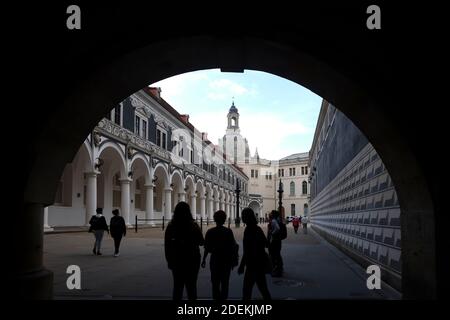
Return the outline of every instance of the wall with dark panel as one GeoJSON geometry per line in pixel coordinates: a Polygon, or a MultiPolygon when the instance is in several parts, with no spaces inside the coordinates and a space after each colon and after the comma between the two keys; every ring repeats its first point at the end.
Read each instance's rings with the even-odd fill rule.
{"type": "Polygon", "coordinates": [[[383,279],[397,289],[401,290],[401,248],[400,209],[394,185],[383,163],[375,150],[358,129],[340,111],[335,110],[319,155],[312,163],[316,168],[311,184],[316,191],[311,200],[310,218],[314,229],[328,240],[364,266],[375,264],[380,266],[383,279]]]}

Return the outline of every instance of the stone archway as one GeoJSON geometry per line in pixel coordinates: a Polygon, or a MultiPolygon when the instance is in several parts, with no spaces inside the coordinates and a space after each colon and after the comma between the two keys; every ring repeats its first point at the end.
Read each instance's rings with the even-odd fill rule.
{"type": "MultiPolygon", "coordinates": [[[[46,282],[49,276],[42,264],[42,227],[43,208],[52,203],[58,180],[65,164],[71,160],[81,144],[99,119],[114,105],[149,83],[189,71],[213,68],[240,71],[250,69],[272,73],[303,85],[331,102],[347,115],[368,138],[386,165],[395,183],[402,211],[403,289],[404,297],[434,297],[436,293],[435,224],[437,193],[436,178],[426,170],[430,165],[415,145],[416,134],[413,128],[419,127],[421,117],[402,100],[406,94],[395,92],[402,75],[384,76],[393,72],[380,62],[376,53],[371,51],[380,43],[369,43],[364,38],[350,37],[352,43],[338,43],[332,30],[320,41],[312,41],[307,33],[297,32],[296,23],[307,23],[287,20],[293,27],[280,31],[264,21],[258,23],[262,30],[245,25],[225,36],[213,28],[225,23],[219,19],[211,22],[211,30],[199,36],[196,30],[188,28],[176,36],[162,33],[159,37],[144,37],[150,30],[129,22],[137,39],[146,39],[134,43],[127,41],[127,47],[116,50],[120,37],[102,40],[103,49],[88,45],[86,52],[67,56],[73,72],[64,79],[53,77],[65,85],[61,98],[50,101],[45,110],[41,109],[38,124],[30,126],[39,130],[30,140],[26,156],[28,160],[23,175],[23,205],[17,217],[18,221],[26,221],[29,226],[27,241],[18,239],[18,251],[24,256],[17,259],[19,273],[28,276],[18,286],[24,296],[49,297],[46,282]],[[358,59],[347,59],[355,52],[361,53],[358,59]],[[67,114],[79,121],[66,122],[67,114]],[[402,113],[416,122],[405,121],[402,113]],[[94,69],[89,61],[99,61],[94,69]],[[53,137],[64,137],[63,144],[53,137]],[[368,73],[367,69],[376,70],[375,74],[368,73]],[[334,47],[342,50],[328,50],[334,47]],[[27,291],[27,287],[37,287],[27,291]]],[[[75,41],[69,46],[84,48],[83,40],[75,41]]],[[[57,82],[45,84],[58,87],[57,82]]],[[[316,20],[327,23],[325,18],[316,20]]]]}

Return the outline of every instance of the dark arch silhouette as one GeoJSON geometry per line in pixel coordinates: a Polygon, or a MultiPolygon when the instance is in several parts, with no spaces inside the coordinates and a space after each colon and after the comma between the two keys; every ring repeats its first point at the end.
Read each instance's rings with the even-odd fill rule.
{"type": "Polygon", "coordinates": [[[368,33],[359,26],[364,7],[299,11],[294,17],[284,10],[283,23],[268,22],[276,12],[266,9],[239,24],[230,24],[229,16],[212,19],[193,13],[177,21],[185,27],[155,32],[155,26],[165,18],[152,14],[152,25],[144,19],[155,6],[139,10],[111,5],[105,8],[82,9],[87,12],[83,31],[77,35],[68,34],[65,29],[60,40],[50,37],[43,40],[43,53],[35,55],[51,76],[45,86],[52,89],[53,95],[45,97],[38,91],[35,98],[46,102],[39,110],[30,110],[29,128],[34,134],[27,143],[25,151],[26,164],[23,168],[23,205],[16,217],[18,223],[27,221],[26,239],[17,241],[19,254],[16,259],[21,296],[36,297],[49,297],[51,293],[51,274],[44,269],[42,262],[42,221],[43,207],[52,203],[58,180],[65,164],[71,161],[82,142],[101,118],[120,101],[148,84],[178,74],[203,69],[220,68],[225,71],[257,70],[271,73],[296,82],[328,100],[348,116],[368,138],[384,162],[395,184],[401,208],[402,246],[402,289],[404,298],[436,297],[435,213],[437,213],[436,178],[426,171],[429,164],[415,143],[419,135],[415,131],[422,119],[403,99],[406,94],[397,84],[405,77],[392,66],[396,57],[388,54],[395,44],[391,39],[368,33]]]}

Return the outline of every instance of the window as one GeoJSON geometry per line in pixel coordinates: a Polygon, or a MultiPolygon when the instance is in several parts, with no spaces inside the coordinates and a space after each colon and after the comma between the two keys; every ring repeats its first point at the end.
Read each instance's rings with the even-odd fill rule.
{"type": "Polygon", "coordinates": [[[254,171],[255,170],[251,169],[251,178],[254,178],[254,171]]]}
{"type": "Polygon", "coordinates": [[[295,214],[295,204],[291,204],[291,216],[294,216],[295,214]]]}
{"type": "Polygon", "coordinates": [[[295,183],[292,181],[290,184],[290,196],[294,196],[295,194],[295,183]]]}
{"type": "Polygon", "coordinates": [[[308,175],[308,167],[305,167],[305,175],[308,175]]]}
{"type": "Polygon", "coordinates": [[[305,170],[305,167],[301,167],[301,174],[304,175],[305,173],[304,168],[305,170]]]}
{"type": "Polygon", "coordinates": [[[147,121],[143,120],[142,121],[142,137],[145,139],[147,139],[147,121]]]}
{"type": "Polygon", "coordinates": [[[279,176],[284,177],[284,169],[281,169],[281,174],[279,174],[279,176]]]}
{"type": "Polygon", "coordinates": [[[161,146],[161,132],[158,128],[156,131],[156,142],[157,146],[161,146]]]}
{"type": "Polygon", "coordinates": [[[114,108],[114,123],[118,124],[116,125],[121,125],[121,106],[120,104],[114,108]]]}
{"type": "Polygon", "coordinates": [[[270,171],[269,176],[269,180],[272,180],[272,173],[270,171]]]}
{"type": "Polygon", "coordinates": [[[292,168],[292,175],[295,176],[296,174],[296,168],[292,168]]]}
{"type": "Polygon", "coordinates": [[[308,182],[304,181],[302,183],[302,194],[305,195],[307,194],[307,183],[308,182]]]}
{"type": "Polygon", "coordinates": [[[166,133],[162,132],[162,148],[165,149],[166,149],[166,133]]]}
{"type": "Polygon", "coordinates": [[[190,152],[190,162],[193,163],[194,163],[194,152],[192,149],[190,152]]]}
{"type": "Polygon", "coordinates": [[[140,117],[136,115],[135,116],[135,134],[140,135],[140,117]]]}
{"type": "Polygon", "coordinates": [[[255,178],[258,178],[258,170],[255,170],[255,178]]]}
{"type": "Polygon", "coordinates": [[[289,176],[292,176],[292,168],[289,168],[289,176]]]}
{"type": "Polygon", "coordinates": [[[308,204],[305,203],[304,206],[304,215],[306,216],[308,213],[308,204]]]}

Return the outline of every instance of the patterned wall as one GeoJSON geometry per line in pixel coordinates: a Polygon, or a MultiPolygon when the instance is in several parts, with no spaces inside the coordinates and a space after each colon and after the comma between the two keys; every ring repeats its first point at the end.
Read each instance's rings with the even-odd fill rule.
{"type": "MultiPolygon", "coordinates": [[[[400,277],[401,273],[401,246],[400,209],[393,183],[384,165],[369,142],[311,202],[311,222],[318,231],[330,237],[337,243],[372,264],[377,264],[390,274],[400,277]]],[[[320,175],[319,170],[316,175],[320,175]]]]}

